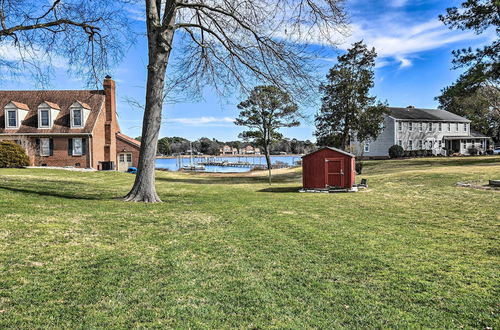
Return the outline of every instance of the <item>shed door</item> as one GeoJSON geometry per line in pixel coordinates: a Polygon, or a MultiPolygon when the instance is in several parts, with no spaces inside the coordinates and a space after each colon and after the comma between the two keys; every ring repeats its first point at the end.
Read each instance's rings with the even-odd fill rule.
{"type": "Polygon", "coordinates": [[[325,181],[326,179],[325,186],[328,187],[344,187],[344,163],[342,158],[326,158],[325,161],[325,181]]]}

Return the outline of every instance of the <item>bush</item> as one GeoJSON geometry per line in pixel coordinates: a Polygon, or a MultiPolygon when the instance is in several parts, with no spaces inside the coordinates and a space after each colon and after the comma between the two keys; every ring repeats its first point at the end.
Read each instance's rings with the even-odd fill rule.
{"type": "Polygon", "coordinates": [[[356,161],[355,164],[355,170],[358,175],[363,173],[362,172],[363,165],[362,161],[356,161]]]}
{"type": "Polygon", "coordinates": [[[391,158],[400,158],[404,156],[404,150],[401,146],[397,145],[394,145],[390,147],[388,151],[390,159],[391,158]]]}
{"type": "Polygon", "coordinates": [[[0,168],[17,168],[24,167],[29,165],[29,159],[24,149],[19,145],[15,143],[8,141],[0,141],[0,168]]]}
{"type": "Polygon", "coordinates": [[[468,150],[469,155],[473,156],[478,155],[479,150],[475,147],[470,147],[468,150]]]}

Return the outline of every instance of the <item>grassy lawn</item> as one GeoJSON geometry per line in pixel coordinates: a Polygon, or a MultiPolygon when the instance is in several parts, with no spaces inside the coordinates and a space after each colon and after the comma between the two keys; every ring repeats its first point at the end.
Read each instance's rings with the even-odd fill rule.
{"type": "Polygon", "coordinates": [[[500,156],[366,162],[364,175],[370,186],[368,191],[349,194],[306,194],[297,192],[300,186],[300,171],[282,170],[270,188],[265,178],[255,173],[248,175],[211,175],[158,172],[158,191],[165,203],[152,205],[126,203],[119,201],[133,183],[133,175],[121,173],[89,173],[36,169],[0,169],[0,328],[114,328],[137,327],[212,328],[284,328],[395,327],[470,328],[499,327],[500,291],[499,280],[500,258],[500,192],[455,187],[456,181],[500,179],[500,156]]]}

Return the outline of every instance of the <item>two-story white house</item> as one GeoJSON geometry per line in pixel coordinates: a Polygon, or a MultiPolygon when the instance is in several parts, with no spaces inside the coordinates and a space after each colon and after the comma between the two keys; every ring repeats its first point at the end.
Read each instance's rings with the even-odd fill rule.
{"type": "Polygon", "coordinates": [[[436,109],[421,109],[411,107],[401,108],[390,107],[389,112],[385,117],[383,123],[383,130],[375,141],[354,142],[352,146],[355,153],[367,157],[388,157],[388,149],[393,145],[400,145],[405,150],[429,150],[436,155],[446,155],[457,153],[468,155],[471,148],[476,148],[480,153],[487,150],[490,138],[470,129],[470,120],[447,111],[436,109]]]}

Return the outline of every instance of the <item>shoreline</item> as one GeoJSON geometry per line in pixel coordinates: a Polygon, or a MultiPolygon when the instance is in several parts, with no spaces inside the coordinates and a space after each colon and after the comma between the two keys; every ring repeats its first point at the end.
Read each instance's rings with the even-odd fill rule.
{"type": "MultiPolygon", "coordinates": [[[[216,155],[218,156],[210,155],[193,155],[193,158],[212,158],[225,157],[229,158],[254,157],[266,157],[263,155],[248,154],[246,155],[216,155]]],[[[300,158],[304,155],[296,154],[287,154],[285,155],[269,155],[272,157],[296,157],[300,158]]],[[[180,156],[157,156],[156,159],[176,159],[180,156]]],[[[179,157],[184,158],[189,158],[192,156],[188,155],[182,155],[179,157]]]]}

